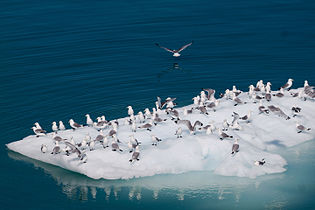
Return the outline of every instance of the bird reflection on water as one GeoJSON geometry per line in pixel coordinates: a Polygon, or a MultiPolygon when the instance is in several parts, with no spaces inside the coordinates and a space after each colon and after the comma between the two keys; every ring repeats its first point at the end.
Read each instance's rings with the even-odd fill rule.
{"type": "Polygon", "coordinates": [[[178,65],[180,64],[176,62],[174,63],[173,63],[164,70],[161,71],[157,74],[158,82],[161,82],[161,79],[166,76],[169,76],[169,74],[186,73],[190,73],[190,71],[186,69],[182,68],[182,66],[178,65]]]}
{"type": "Polygon", "coordinates": [[[256,189],[262,180],[265,180],[282,177],[279,175],[265,177],[259,181],[239,178],[224,177],[215,175],[209,172],[197,172],[175,175],[159,175],[151,177],[138,178],[127,180],[103,180],[105,179],[95,180],[80,174],[76,173],[45,163],[32,159],[8,150],[8,156],[13,159],[22,161],[33,164],[35,168],[39,168],[52,177],[62,189],[62,191],[70,200],[77,200],[86,201],[90,199],[119,200],[125,200],[126,198],[130,200],[154,200],[166,198],[172,198],[178,200],[192,199],[196,197],[213,200],[229,200],[236,203],[241,199],[241,195],[250,189],[256,189]]]}

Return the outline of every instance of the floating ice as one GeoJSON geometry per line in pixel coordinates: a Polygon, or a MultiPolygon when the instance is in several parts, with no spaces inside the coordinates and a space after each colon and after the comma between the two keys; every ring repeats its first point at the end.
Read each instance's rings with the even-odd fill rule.
{"type": "MultiPolygon", "coordinates": [[[[81,162],[75,153],[68,156],[63,152],[54,155],[50,153],[54,149],[53,133],[38,137],[31,135],[21,140],[7,144],[9,149],[35,159],[83,174],[94,179],[127,179],[135,177],[152,176],[156,174],[177,174],[192,171],[214,171],[214,173],[226,176],[234,176],[254,178],[265,174],[280,173],[285,171],[286,159],[275,153],[314,138],[314,133],[313,129],[307,132],[297,133],[296,122],[300,122],[308,128],[315,124],[315,111],[314,100],[302,100],[298,97],[292,97],[291,93],[295,93],[302,89],[297,89],[284,92],[284,98],[272,97],[270,103],[264,100],[262,105],[266,107],[272,105],[280,108],[283,112],[260,113],[258,108],[261,104],[255,103],[249,98],[247,93],[241,93],[238,97],[245,103],[234,106],[235,102],[224,98],[220,99],[216,111],[208,110],[208,114],[201,114],[200,110],[194,109],[192,114],[184,114],[184,110],[189,110],[196,105],[191,105],[176,109],[179,113],[180,118],[189,120],[193,123],[198,120],[203,123],[203,127],[211,123],[217,128],[222,128],[222,123],[226,118],[230,124],[233,119],[232,115],[235,111],[241,116],[246,115],[251,109],[252,113],[250,123],[240,120],[238,130],[230,128],[225,132],[233,137],[221,141],[217,132],[212,133],[206,129],[196,129],[195,135],[188,130],[185,124],[176,124],[164,110],[160,111],[159,118],[168,120],[160,122],[149,131],[145,129],[139,129],[133,134],[131,126],[125,123],[126,118],[118,119],[119,125],[117,132],[117,137],[120,141],[119,145],[123,152],[112,151],[110,147],[104,149],[102,144],[96,143],[92,152],[86,146],[85,153],[88,159],[86,163],[81,162]],[[132,134],[141,142],[140,151],[140,160],[129,163],[132,153],[129,153],[128,142],[132,134]],[[240,148],[238,153],[231,155],[231,149],[235,138],[239,139],[240,148]],[[298,116],[293,117],[291,111],[292,106],[297,106],[302,109],[298,116]],[[161,140],[156,146],[152,146],[152,134],[161,140]],[[258,166],[253,163],[264,158],[266,162],[263,166],[258,166]],[[177,138],[176,131],[181,126],[183,138],[177,138]],[[47,145],[47,153],[41,153],[41,144],[47,145]],[[286,120],[284,114],[291,117],[286,120]]],[[[80,143],[88,133],[94,139],[99,133],[95,128],[85,126],[74,131],[70,130],[58,131],[58,135],[69,140],[73,137],[75,143],[80,143]]],[[[102,131],[106,134],[112,129],[108,126],[102,131]]],[[[63,149],[67,146],[61,142],[59,146],[63,149]]],[[[145,124],[137,121],[137,126],[145,124]]],[[[111,144],[112,138],[108,137],[111,144]]]]}

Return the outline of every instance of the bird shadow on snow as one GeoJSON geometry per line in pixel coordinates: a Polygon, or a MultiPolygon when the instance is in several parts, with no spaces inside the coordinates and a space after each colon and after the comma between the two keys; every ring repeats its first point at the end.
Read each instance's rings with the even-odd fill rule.
{"type": "Polygon", "coordinates": [[[267,145],[271,145],[282,148],[286,148],[287,147],[283,144],[282,144],[280,140],[274,140],[270,141],[264,143],[267,145]]]}

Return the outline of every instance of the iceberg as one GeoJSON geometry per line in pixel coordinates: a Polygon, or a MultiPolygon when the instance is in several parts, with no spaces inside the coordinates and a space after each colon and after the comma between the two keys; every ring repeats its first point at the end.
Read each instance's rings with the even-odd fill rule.
{"type": "MultiPolygon", "coordinates": [[[[64,151],[58,154],[50,154],[54,147],[53,132],[42,136],[30,135],[21,140],[5,145],[11,150],[31,158],[82,174],[94,179],[127,179],[150,176],[158,174],[177,174],[194,171],[211,171],[218,175],[254,178],[268,174],[281,173],[286,171],[287,162],[279,153],[287,148],[300,144],[306,141],[314,139],[314,130],[297,133],[296,122],[301,123],[308,128],[315,124],[315,108],[313,99],[304,100],[304,97],[293,97],[294,93],[302,92],[303,88],[286,90],[283,97],[272,97],[271,101],[262,100],[262,104],[257,103],[256,99],[250,98],[248,92],[243,92],[237,97],[245,103],[236,105],[232,98],[218,98],[219,103],[215,110],[207,108],[207,115],[197,108],[194,104],[174,109],[178,111],[180,120],[189,120],[193,123],[198,120],[204,125],[198,127],[193,134],[185,124],[178,123],[164,110],[159,110],[159,117],[166,120],[153,125],[151,130],[137,128],[136,132],[132,132],[132,126],[125,123],[130,117],[118,119],[117,137],[120,141],[119,146],[124,152],[112,151],[111,147],[105,149],[98,141],[95,145],[95,149],[91,151],[87,148],[83,151],[87,158],[87,162],[82,162],[74,152],[68,156],[64,151]],[[217,128],[222,128],[222,124],[225,118],[229,124],[233,120],[232,116],[234,112],[242,116],[246,115],[251,111],[251,121],[240,120],[238,130],[231,126],[224,132],[234,137],[221,140],[218,131],[209,132],[202,128],[211,123],[217,128]],[[131,134],[141,142],[139,161],[129,162],[132,155],[127,147],[131,134]],[[261,104],[266,107],[273,106],[281,110],[267,113],[263,113],[258,109],[261,104]],[[235,139],[239,139],[239,151],[232,155],[231,150],[235,139]],[[293,118],[292,106],[297,106],[301,108],[301,112],[293,118]],[[152,134],[162,140],[156,146],[152,146],[152,134]],[[182,138],[177,138],[175,131],[182,127],[182,138]],[[47,145],[47,153],[41,153],[41,144],[47,145]],[[265,159],[265,165],[256,165],[255,161],[265,159]],[[194,107],[192,113],[187,114],[185,110],[189,110],[194,107]]],[[[58,135],[68,140],[72,137],[77,145],[88,133],[93,141],[100,132],[93,127],[85,126],[74,130],[69,130],[58,131],[58,135]]],[[[108,126],[102,130],[106,135],[112,128],[108,126]]],[[[61,142],[59,146],[63,149],[67,146],[61,142]]],[[[137,127],[145,124],[137,121],[137,127]]],[[[271,95],[279,92],[272,91],[271,95]]],[[[108,137],[110,143],[112,137],[108,137]]]]}

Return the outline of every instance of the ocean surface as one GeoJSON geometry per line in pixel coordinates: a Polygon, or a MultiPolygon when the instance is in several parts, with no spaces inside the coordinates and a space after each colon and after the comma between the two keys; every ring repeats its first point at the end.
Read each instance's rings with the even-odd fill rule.
{"type": "Polygon", "coordinates": [[[194,172],[178,175],[162,175],[138,179],[110,181],[106,180],[94,180],[8,151],[5,144],[32,134],[31,127],[37,120],[45,129],[50,130],[52,121],[68,121],[71,117],[82,124],[85,120],[84,114],[88,113],[94,118],[105,113],[107,119],[116,119],[127,115],[126,106],[132,105],[136,112],[154,106],[155,97],[176,97],[179,107],[192,103],[192,98],[203,88],[214,88],[219,93],[235,85],[244,91],[261,79],[272,83],[272,88],[276,89],[290,78],[294,79],[294,87],[302,86],[306,78],[311,85],[315,85],[315,0],[278,0],[256,1],[252,0],[192,1],[182,0],[132,1],[112,0],[70,1],[53,0],[41,1],[1,0],[0,5],[0,109],[1,118],[0,157],[0,205],[2,209],[90,209],[94,208],[113,209],[290,209],[314,209],[315,181],[315,145],[313,141],[281,151],[288,162],[287,173],[250,179],[217,176],[207,172],[194,172]],[[175,58],[169,53],[155,46],[155,42],[174,50],[193,40],[194,44],[182,52],[182,57],[175,58]]]}

